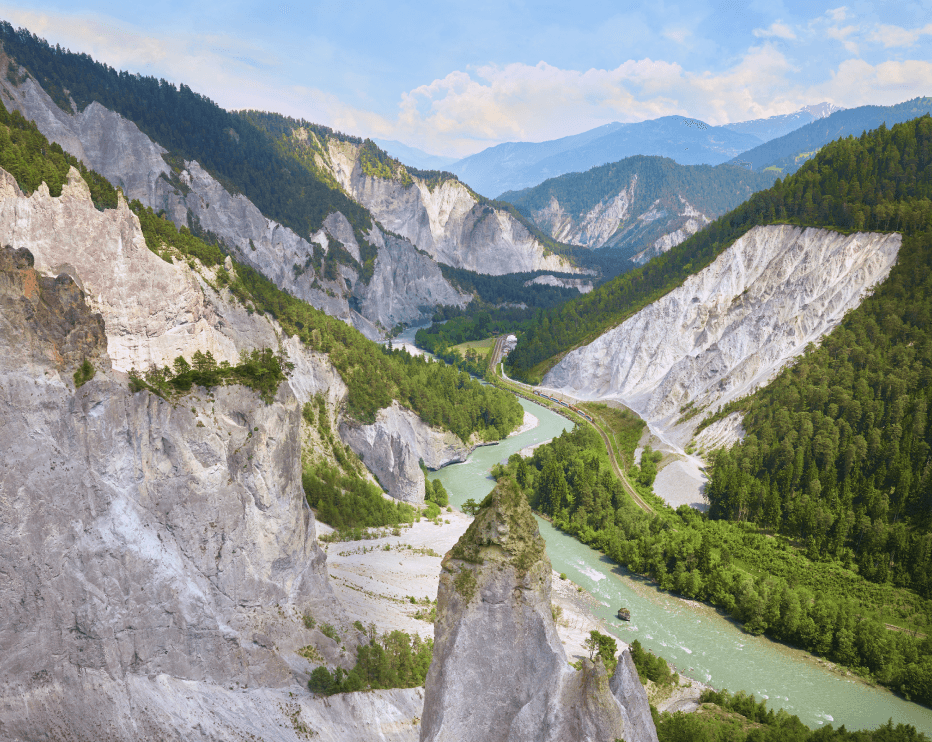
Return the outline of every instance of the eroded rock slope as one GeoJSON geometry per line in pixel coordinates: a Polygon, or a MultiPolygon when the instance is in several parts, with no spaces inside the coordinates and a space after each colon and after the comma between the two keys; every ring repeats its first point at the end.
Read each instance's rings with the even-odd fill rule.
{"type": "Polygon", "coordinates": [[[573,272],[578,270],[564,258],[548,252],[521,222],[505,210],[481,203],[463,183],[451,178],[435,183],[407,173],[407,182],[394,178],[367,175],[360,159],[360,145],[329,138],[327,145],[329,162],[323,162],[347,193],[365,206],[388,229],[404,237],[438,261],[456,267],[491,275],[542,270],[573,272]]]}
{"type": "MultiPolygon", "coordinates": [[[[848,310],[857,306],[872,286],[885,279],[894,263],[902,240],[899,234],[859,233],[847,236],[829,230],[782,225],[755,227],[722,253],[710,266],[686,280],[684,284],[587,345],[571,352],[544,377],[544,384],[584,399],[616,398],[649,420],[669,428],[688,404],[711,411],[769,381],[781,368],[836,326],[848,310]]],[[[692,427],[677,434],[688,440],[692,427]]]]}
{"type": "Polygon", "coordinates": [[[584,660],[581,671],[570,668],[555,628],[551,611],[551,567],[536,523],[525,498],[511,480],[498,483],[464,535],[443,560],[438,599],[433,660],[426,680],[421,742],[467,742],[589,740],[596,742],[657,742],[645,692],[625,651],[610,681],[602,662],[584,660]]]}
{"type": "MultiPolygon", "coordinates": [[[[8,174],[0,170],[0,244],[0,295],[0,432],[5,453],[0,487],[0,573],[0,740],[43,739],[91,740],[238,739],[292,740],[302,728],[325,740],[414,739],[421,703],[418,690],[382,692],[330,705],[306,696],[305,682],[313,665],[296,650],[312,644],[329,664],[347,664],[357,640],[331,593],[313,519],[301,487],[301,404],[322,394],[334,428],[347,390],[325,355],[308,351],[269,320],[250,312],[212,288],[210,271],[164,261],[146,247],[137,219],[122,200],[118,208],[97,212],[81,177],[73,169],[60,197],[52,199],[44,185],[27,199],[8,174]],[[238,361],[240,352],[264,347],[280,347],[296,366],[270,405],[241,385],[196,391],[172,403],[145,391],[130,393],[126,371],[209,350],[220,360],[238,361]],[[335,641],[303,625],[305,611],[341,627],[348,654],[335,641]],[[72,374],[87,359],[96,371],[94,377],[78,388],[72,374]]],[[[413,443],[437,453],[427,426],[413,443]]]]}

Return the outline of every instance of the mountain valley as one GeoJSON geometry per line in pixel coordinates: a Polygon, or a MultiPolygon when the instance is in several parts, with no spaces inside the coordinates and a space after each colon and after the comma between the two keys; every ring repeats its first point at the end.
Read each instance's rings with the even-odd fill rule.
{"type": "Polygon", "coordinates": [[[186,86],[118,70],[1,22],[0,37],[0,433],[5,445],[0,501],[0,740],[281,740],[484,742],[488,740],[922,742],[932,730],[932,426],[932,122],[924,98],[891,107],[810,106],[791,114],[715,127],[683,116],[604,126],[556,141],[504,143],[454,163],[387,139],[384,144],[276,112],[225,109],[186,86]],[[747,648],[762,676],[808,662],[829,677],[832,716],[750,681],[732,694],[704,671],[715,652],[741,652],[744,638],[770,646],[747,648]],[[862,732],[818,724],[850,724],[842,701],[868,687],[877,698],[862,732]],[[693,648],[657,628],[673,617],[715,638],[693,648]],[[687,474],[701,480],[692,499],[673,501],[687,474]],[[857,123],[895,114],[904,120],[852,133],[857,123]],[[640,599],[649,591],[666,597],[650,610],[640,599]]]}

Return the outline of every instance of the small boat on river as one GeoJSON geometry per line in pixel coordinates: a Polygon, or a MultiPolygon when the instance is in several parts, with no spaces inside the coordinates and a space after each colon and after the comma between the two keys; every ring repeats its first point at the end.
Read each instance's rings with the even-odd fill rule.
{"type": "Polygon", "coordinates": [[[630,621],[630,610],[624,607],[620,607],[618,610],[617,615],[620,620],[626,621],[630,621]]]}

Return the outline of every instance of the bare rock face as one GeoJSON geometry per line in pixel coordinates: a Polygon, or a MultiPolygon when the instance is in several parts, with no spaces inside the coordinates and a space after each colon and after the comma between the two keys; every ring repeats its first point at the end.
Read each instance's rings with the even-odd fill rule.
{"type": "Polygon", "coordinates": [[[629,710],[620,699],[636,700],[636,694],[626,687],[632,678],[616,673],[618,689],[614,694],[603,665],[586,661],[578,672],[569,666],[554,625],[551,610],[551,567],[536,522],[523,495],[512,480],[504,480],[497,485],[458,544],[444,557],[440,583],[433,659],[426,681],[421,742],[517,742],[571,740],[645,742],[657,740],[652,723],[647,730],[631,723],[629,710]]]}
{"type": "Polygon", "coordinates": [[[404,237],[442,263],[490,275],[547,270],[574,272],[578,270],[564,258],[554,254],[546,255],[544,247],[523,224],[505,210],[481,204],[463,183],[450,179],[435,185],[412,174],[407,185],[398,180],[371,176],[364,172],[358,157],[359,145],[329,139],[330,170],[344,190],[366,207],[388,229],[404,237]]]}
{"type": "Polygon", "coordinates": [[[455,434],[430,427],[415,414],[394,402],[391,406],[380,410],[373,425],[364,425],[345,419],[339,426],[340,437],[362,460],[392,497],[413,504],[423,504],[425,497],[425,478],[419,464],[422,460],[427,468],[436,470],[450,463],[465,461],[471,450],[455,434]]]}
{"type": "MultiPolygon", "coordinates": [[[[669,427],[688,403],[712,410],[767,383],[779,370],[839,324],[846,312],[859,304],[870,288],[885,278],[895,262],[901,242],[901,235],[865,233],[843,235],[829,230],[784,225],[755,227],[735,242],[709,266],[592,343],[568,353],[544,378],[544,385],[584,399],[616,398],[648,420],[669,427]]],[[[689,439],[691,426],[687,426],[674,434],[689,439]]]]}
{"type": "Polygon", "coordinates": [[[439,305],[464,307],[473,298],[453,288],[444,278],[438,265],[426,255],[413,247],[410,242],[382,234],[380,230],[373,230],[372,240],[379,248],[373,276],[367,285],[356,283],[356,295],[359,300],[359,308],[363,315],[388,330],[400,323],[408,323],[432,316],[433,308],[439,305]]]}
{"type": "MultiPolygon", "coordinates": [[[[0,731],[13,740],[53,729],[65,696],[88,709],[64,729],[82,729],[89,719],[112,718],[125,725],[133,718],[126,696],[131,678],[167,677],[198,683],[277,688],[295,683],[296,648],[311,642],[300,616],[305,610],[332,617],[338,613],[300,481],[299,403],[286,384],[268,406],[252,391],[239,386],[217,388],[205,399],[191,394],[178,406],[146,392],[130,393],[124,376],[110,372],[102,317],[86,305],[84,294],[70,277],[46,278],[37,272],[26,249],[1,248],[0,253],[0,436],[5,454],[0,485],[0,573],[0,731]],[[95,376],[77,389],[71,373],[85,359],[95,368],[95,376]]],[[[160,739],[128,728],[117,739],[160,739]]],[[[101,739],[86,729],[78,739],[101,739]]]]}

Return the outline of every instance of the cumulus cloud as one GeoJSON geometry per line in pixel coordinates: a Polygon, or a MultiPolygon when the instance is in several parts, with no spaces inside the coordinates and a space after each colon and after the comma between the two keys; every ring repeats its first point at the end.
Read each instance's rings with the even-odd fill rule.
{"type": "Polygon", "coordinates": [[[546,140],[577,133],[613,121],[631,122],[675,114],[698,117],[713,124],[785,113],[798,101],[788,90],[786,75],[794,68],[770,43],[750,49],[734,66],[720,73],[685,71],[679,64],[647,59],[626,61],[614,69],[566,70],[541,62],[535,65],[484,66],[468,72],[458,71],[403,94],[397,123],[399,136],[461,153],[506,140],[546,140]]]}
{"type": "Polygon", "coordinates": [[[892,105],[929,92],[929,82],[932,78],[932,62],[922,60],[888,61],[873,66],[861,59],[851,59],[842,62],[826,81],[809,87],[808,92],[814,100],[824,99],[849,107],[864,105],[892,105]]]}
{"type": "Polygon", "coordinates": [[[775,37],[790,40],[797,39],[796,35],[789,26],[779,21],[773,23],[766,29],[754,29],[752,33],[755,37],[762,38],[766,38],[775,37]]]}
{"type": "Polygon", "coordinates": [[[911,30],[896,26],[883,24],[875,28],[869,36],[870,40],[882,44],[885,48],[896,47],[908,47],[914,45],[922,35],[932,35],[932,22],[921,28],[911,30]]]}
{"type": "Polygon", "coordinates": [[[832,26],[826,29],[825,33],[830,38],[840,41],[848,52],[854,54],[858,54],[858,47],[856,43],[848,38],[858,30],[856,26],[850,25],[845,27],[836,26],[832,26]]]}

